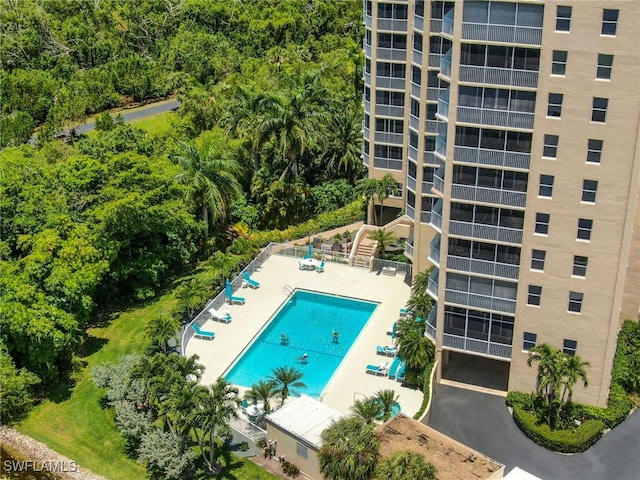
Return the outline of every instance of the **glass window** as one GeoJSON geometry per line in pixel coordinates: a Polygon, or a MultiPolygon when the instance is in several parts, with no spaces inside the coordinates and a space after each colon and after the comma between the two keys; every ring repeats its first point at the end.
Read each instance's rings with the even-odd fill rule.
{"type": "Polygon", "coordinates": [[[372,2],[371,0],[367,0],[365,3],[366,13],[367,16],[371,16],[372,14],[372,2]]]}
{"type": "Polygon", "coordinates": [[[568,311],[576,313],[580,313],[583,301],[584,293],[569,291],[569,298],[568,311]]]}
{"type": "Polygon", "coordinates": [[[536,93],[527,91],[517,90],[511,90],[511,99],[509,109],[511,111],[534,113],[535,109],[536,93]]]}
{"type": "Polygon", "coordinates": [[[514,50],[513,64],[513,68],[516,69],[532,71],[539,71],[540,50],[528,48],[521,48],[519,47],[514,50]]]}
{"type": "Polygon", "coordinates": [[[593,105],[591,121],[593,122],[604,123],[606,119],[606,115],[608,106],[608,99],[597,97],[593,97],[593,105]]]}
{"type": "Polygon", "coordinates": [[[593,220],[589,219],[584,219],[580,218],[578,221],[577,239],[582,240],[589,241],[591,236],[593,224],[593,220]]]}
{"type": "Polygon", "coordinates": [[[604,35],[610,35],[615,36],[616,34],[618,18],[619,14],[619,10],[609,9],[603,9],[603,16],[601,34],[604,35]]]}
{"type": "Polygon", "coordinates": [[[307,447],[299,443],[297,443],[296,447],[297,454],[301,457],[307,459],[308,457],[308,451],[307,447]]]}
{"type": "Polygon", "coordinates": [[[419,101],[415,100],[416,99],[411,98],[411,115],[415,117],[419,117],[420,115],[420,105],[419,101]]]}
{"type": "Polygon", "coordinates": [[[489,23],[499,25],[515,25],[516,11],[516,3],[507,3],[491,2],[490,6],[489,23]]]}
{"type": "Polygon", "coordinates": [[[410,130],[409,136],[410,142],[410,146],[415,147],[413,148],[418,148],[418,144],[419,138],[417,133],[412,130],[410,130]]]}
{"type": "Polygon", "coordinates": [[[418,51],[421,52],[423,51],[423,35],[419,33],[415,32],[414,31],[413,38],[413,48],[418,51]]]}
{"type": "Polygon", "coordinates": [[[543,153],[543,157],[552,158],[557,158],[557,152],[558,148],[559,136],[557,135],[553,135],[545,134],[544,137],[543,153]]]}
{"type": "Polygon", "coordinates": [[[488,20],[489,10],[489,2],[485,1],[465,1],[463,8],[463,22],[482,23],[486,24],[488,20]]]}
{"type": "Polygon", "coordinates": [[[596,76],[597,79],[611,79],[613,59],[614,57],[613,55],[605,54],[598,54],[598,62],[596,76]]]}
{"type": "Polygon", "coordinates": [[[476,44],[462,44],[461,51],[461,56],[460,63],[463,65],[484,66],[485,64],[486,45],[476,44]]]}
{"type": "Polygon", "coordinates": [[[536,213],[535,233],[544,235],[548,234],[550,219],[550,214],[542,213],[536,213]]]}
{"type": "Polygon", "coordinates": [[[568,56],[568,52],[564,51],[554,50],[552,53],[552,64],[551,75],[559,75],[563,76],[565,75],[568,56]]]}
{"type": "Polygon", "coordinates": [[[583,180],[582,198],[582,202],[595,203],[598,184],[598,181],[592,180],[583,180]]]}
{"type": "Polygon", "coordinates": [[[588,262],[588,257],[583,256],[579,256],[575,255],[573,261],[573,266],[572,275],[582,277],[586,277],[587,266],[588,262]]]}
{"type": "Polygon", "coordinates": [[[537,334],[528,332],[523,332],[523,345],[522,350],[527,351],[532,348],[536,346],[537,336],[537,334]]]}
{"type": "Polygon", "coordinates": [[[513,52],[513,48],[511,47],[492,45],[487,45],[487,59],[486,66],[492,67],[503,68],[512,68],[513,52]]]}
{"type": "Polygon", "coordinates": [[[556,23],[555,31],[563,31],[570,32],[570,27],[572,10],[572,6],[557,6],[556,23]]]}
{"type": "Polygon", "coordinates": [[[550,175],[540,174],[539,197],[543,197],[552,198],[553,185],[554,181],[554,176],[550,175]]]}
{"type": "Polygon", "coordinates": [[[595,139],[589,139],[588,142],[587,157],[586,161],[589,163],[600,163],[603,147],[603,141],[595,139]]]}
{"type": "Polygon", "coordinates": [[[522,3],[518,3],[516,25],[530,27],[537,27],[541,28],[543,25],[544,5],[537,5],[522,3]]]}
{"type": "Polygon", "coordinates": [[[533,249],[532,252],[531,269],[536,270],[543,271],[545,262],[546,255],[546,251],[542,250],[533,249]]]}
{"type": "Polygon", "coordinates": [[[548,104],[547,117],[560,117],[562,108],[563,98],[563,94],[549,93],[548,98],[548,104]]]}
{"type": "Polygon", "coordinates": [[[577,348],[577,341],[568,339],[564,339],[563,342],[563,352],[571,356],[575,356],[577,348]]]}
{"type": "Polygon", "coordinates": [[[416,16],[424,17],[424,0],[416,0],[415,5],[414,12],[416,16]]]}
{"type": "Polygon", "coordinates": [[[365,86],[364,89],[364,100],[368,102],[370,101],[370,87],[365,86]]]}
{"type": "Polygon", "coordinates": [[[541,286],[529,285],[528,288],[528,297],[527,304],[534,306],[540,306],[541,300],[542,288],[541,286]]]}
{"type": "Polygon", "coordinates": [[[412,83],[419,85],[421,85],[421,70],[418,66],[412,65],[412,83]]]}

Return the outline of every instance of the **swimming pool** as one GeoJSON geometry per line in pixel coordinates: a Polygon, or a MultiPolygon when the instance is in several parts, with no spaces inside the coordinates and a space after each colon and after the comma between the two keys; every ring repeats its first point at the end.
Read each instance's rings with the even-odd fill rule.
{"type": "Polygon", "coordinates": [[[319,395],[325,387],[378,305],[378,303],[296,289],[293,293],[274,315],[263,330],[224,375],[227,381],[233,384],[249,388],[260,380],[267,380],[272,374],[272,369],[283,366],[292,366],[304,373],[302,381],[308,386],[300,392],[310,395],[319,395]],[[284,344],[280,341],[283,333],[287,338],[289,343],[284,344]],[[334,343],[333,332],[338,332],[337,343],[334,343]],[[301,358],[306,352],[307,356],[306,364],[301,358]]]}

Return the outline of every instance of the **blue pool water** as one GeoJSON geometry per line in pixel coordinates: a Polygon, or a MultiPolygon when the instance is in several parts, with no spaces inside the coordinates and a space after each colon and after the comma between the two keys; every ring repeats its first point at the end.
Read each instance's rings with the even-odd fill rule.
{"type": "Polygon", "coordinates": [[[267,380],[272,374],[272,369],[283,366],[293,366],[304,373],[302,381],[308,386],[299,392],[314,396],[320,394],[378,305],[377,303],[295,289],[294,293],[276,313],[266,327],[225,375],[226,380],[233,384],[249,387],[260,380],[267,380]],[[280,338],[283,333],[288,337],[289,345],[283,345],[280,338]],[[333,343],[333,330],[338,332],[338,343],[333,343]],[[306,353],[308,358],[305,364],[300,358],[306,353]]]}

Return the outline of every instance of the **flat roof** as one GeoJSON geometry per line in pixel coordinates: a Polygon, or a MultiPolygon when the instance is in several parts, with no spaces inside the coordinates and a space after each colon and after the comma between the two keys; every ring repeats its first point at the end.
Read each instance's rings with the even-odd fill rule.
{"type": "Polygon", "coordinates": [[[321,433],[335,421],[344,418],[342,414],[336,410],[307,395],[301,395],[300,397],[294,398],[287,402],[284,406],[272,413],[266,416],[267,423],[271,423],[286,431],[291,433],[318,448],[321,448],[321,433]]]}
{"type": "Polygon", "coordinates": [[[433,429],[400,413],[386,422],[378,428],[377,433],[380,443],[379,452],[381,457],[387,457],[395,453],[409,450],[424,456],[425,460],[437,469],[436,477],[440,480],[481,480],[502,478],[500,471],[504,469],[503,465],[433,429]]]}

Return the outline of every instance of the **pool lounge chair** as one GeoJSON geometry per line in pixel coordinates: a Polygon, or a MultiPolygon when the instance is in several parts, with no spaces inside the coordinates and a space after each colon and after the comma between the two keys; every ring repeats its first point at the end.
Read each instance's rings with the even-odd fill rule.
{"type": "Polygon", "coordinates": [[[366,366],[366,373],[370,373],[375,375],[378,376],[382,376],[386,375],[387,371],[388,364],[387,362],[376,365],[377,364],[370,364],[366,366]]]}
{"type": "Polygon", "coordinates": [[[384,346],[378,345],[376,348],[376,353],[380,355],[391,356],[395,356],[396,354],[396,348],[392,346],[384,346]]]}
{"type": "Polygon", "coordinates": [[[227,280],[225,288],[225,290],[227,297],[227,301],[232,304],[239,304],[243,305],[244,304],[246,300],[244,297],[234,296],[230,282],[227,280]]]}
{"type": "Polygon", "coordinates": [[[407,317],[408,313],[408,309],[406,308],[400,308],[399,314],[401,318],[407,317]]]}
{"type": "Polygon", "coordinates": [[[195,337],[198,338],[209,340],[213,340],[215,337],[215,333],[213,332],[201,330],[199,326],[195,321],[192,325],[192,326],[195,332],[195,337]]]}
{"type": "Polygon", "coordinates": [[[405,378],[406,362],[402,362],[402,363],[399,367],[396,376],[396,380],[399,382],[404,382],[405,378]]]}
{"type": "Polygon", "coordinates": [[[316,272],[319,273],[320,273],[324,272],[325,264],[324,258],[318,267],[316,267],[316,272]]]}
{"type": "Polygon", "coordinates": [[[393,361],[389,370],[388,374],[388,378],[393,379],[395,378],[397,370],[400,365],[402,359],[398,356],[396,356],[393,361]]]}
{"type": "Polygon", "coordinates": [[[207,311],[212,315],[212,319],[223,323],[230,323],[232,319],[231,315],[227,311],[223,312],[219,311],[214,308],[211,308],[207,311]]]}
{"type": "Polygon", "coordinates": [[[394,322],[392,326],[387,329],[387,334],[390,335],[391,335],[392,339],[396,338],[396,334],[397,322],[394,322]]]}
{"type": "Polygon", "coordinates": [[[260,283],[251,278],[249,274],[247,272],[243,272],[242,275],[244,280],[248,286],[254,289],[256,289],[260,287],[260,283]]]}

